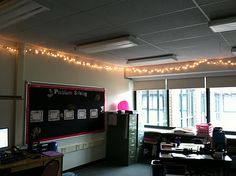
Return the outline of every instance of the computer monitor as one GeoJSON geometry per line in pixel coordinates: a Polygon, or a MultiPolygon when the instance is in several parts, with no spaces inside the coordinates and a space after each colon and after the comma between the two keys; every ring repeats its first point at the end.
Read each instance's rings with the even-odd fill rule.
{"type": "Polygon", "coordinates": [[[3,151],[8,147],[9,143],[9,132],[8,128],[0,128],[0,151],[3,151]]]}

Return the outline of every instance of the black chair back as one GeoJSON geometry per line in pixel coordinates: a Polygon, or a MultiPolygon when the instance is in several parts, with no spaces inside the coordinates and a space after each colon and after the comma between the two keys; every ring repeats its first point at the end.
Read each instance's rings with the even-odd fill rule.
{"type": "Polygon", "coordinates": [[[59,167],[59,161],[57,160],[52,160],[48,162],[44,168],[43,172],[41,176],[56,176],[58,175],[59,167]]]}

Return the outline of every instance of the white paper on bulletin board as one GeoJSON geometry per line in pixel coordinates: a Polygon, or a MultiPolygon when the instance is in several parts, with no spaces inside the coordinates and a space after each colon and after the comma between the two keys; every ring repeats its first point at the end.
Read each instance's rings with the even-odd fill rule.
{"type": "Polygon", "coordinates": [[[116,126],[117,124],[117,117],[115,113],[110,113],[108,116],[108,125],[116,126]]]}
{"type": "Polygon", "coordinates": [[[96,109],[90,109],[90,118],[98,118],[98,110],[96,109]]]}
{"type": "Polygon", "coordinates": [[[78,109],[77,114],[77,119],[86,119],[86,109],[78,109]]]}
{"type": "Polygon", "coordinates": [[[60,111],[58,110],[49,110],[48,113],[48,121],[59,121],[60,119],[60,111]]]}
{"type": "Polygon", "coordinates": [[[73,120],[74,118],[74,110],[70,110],[66,109],[65,111],[64,109],[64,120],[73,120]]]}
{"type": "Polygon", "coordinates": [[[32,110],[30,113],[30,120],[31,124],[33,122],[43,122],[43,111],[39,110],[32,110]]]}

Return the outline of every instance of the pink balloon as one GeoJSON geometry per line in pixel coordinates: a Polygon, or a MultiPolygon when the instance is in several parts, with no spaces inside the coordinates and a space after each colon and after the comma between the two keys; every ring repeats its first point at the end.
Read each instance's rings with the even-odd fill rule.
{"type": "Polygon", "coordinates": [[[127,101],[121,101],[118,105],[118,110],[129,110],[129,106],[127,101]]]}

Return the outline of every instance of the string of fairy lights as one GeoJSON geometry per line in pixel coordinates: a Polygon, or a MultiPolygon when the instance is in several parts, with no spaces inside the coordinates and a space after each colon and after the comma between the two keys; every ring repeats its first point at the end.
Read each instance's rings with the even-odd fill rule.
{"type": "Polygon", "coordinates": [[[8,46],[6,46],[2,44],[0,44],[0,49],[4,50],[11,53],[16,53],[18,50],[14,48],[12,48],[8,46]]]}
{"type": "Polygon", "coordinates": [[[123,71],[123,68],[121,67],[105,64],[99,64],[93,63],[88,61],[88,58],[80,56],[72,56],[68,54],[63,53],[58,51],[54,51],[47,49],[38,49],[28,48],[30,49],[25,49],[25,53],[33,53],[37,55],[46,55],[53,58],[58,58],[62,59],[67,62],[70,63],[82,66],[89,68],[101,70],[112,71],[123,71]]]}
{"type": "MultiPolygon", "coordinates": [[[[168,65],[161,65],[141,67],[127,67],[117,66],[105,64],[97,64],[89,61],[89,58],[81,56],[72,56],[71,54],[67,54],[59,51],[47,49],[45,48],[37,48],[31,47],[33,48],[28,48],[24,50],[24,53],[27,54],[29,53],[39,55],[45,55],[53,58],[65,60],[63,61],[92,69],[111,71],[125,71],[130,73],[141,74],[162,74],[174,72],[188,71],[205,64],[212,65],[232,67],[236,67],[236,61],[233,61],[229,59],[202,59],[197,61],[191,62],[180,63],[173,65],[174,64],[168,65]]],[[[7,46],[0,43],[0,49],[4,50],[11,53],[17,53],[18,49],[7,46]]]]}
{"type": "Polygon", "coordinates": [[[201,59],[201,60],[190,63],[178,64],[178,66],[164,66],[164,68],[162,64],[162,66],[149,67],[141,68],[138,67],[126,68],[126,71],[140,74],[144,74],[144,73],[148,74],[152,74],[157,73],[161,74],[174,72],[187,71],[191,69],[192,70],[201,65],[205,64],[209,65],[226,66],[230,66],[234,67],[236,66],[236,62],[234,61],[223,59],[201,59]]]}
{"type": "MultiPolygon", "coordinates": [[[[73,56],[70,54],[66,54],[62,52],[48,49],[42,48],[36,48],[38,49],[31,47],[33,48],[28,48],[23,51],[25,52],[23,53],[28,54],[45,55],[53,58],[60,59],[64,60],[64,61],[69,63],[78,65],[89,68],[93,69],[111,71],[124,71],[124,69],[123,67],[106,64],[100,64],[94,63],[89,61],[89,58],[81,56],[73,56]]],[[[8,52],[13,53],[17,53],[18,51],[19,50],[8,46],[7,46],[0,44],[0,48],[8,52]]]]}

